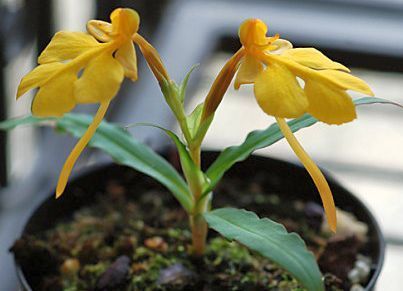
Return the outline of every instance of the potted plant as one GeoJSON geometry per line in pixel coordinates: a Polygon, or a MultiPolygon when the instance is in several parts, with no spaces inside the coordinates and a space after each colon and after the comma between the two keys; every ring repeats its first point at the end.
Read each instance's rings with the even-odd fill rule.
{"type": "MultiPolygon", "coordinates": [[[[179,85],[171,79],[154,47],[138,33],[140,18],[134,10],[119,8],[111,13],[111,23],[94,20],[88,22],[87,33],[58,32],[38,58],[39,65],[22,79],[17,94],[18,98],[33,88],[39,88],[32,103],[32,116],[1,122],[1,129],[10,129],[22,124],[47,124],[80,138],[64,164],[56,189],[57,205],[43,208],[62,212],[64,196],[75,197],[73,192],[63,195],[72,169],[80,154],[88,144],[102,149],[118,163],[132,168],[151,177],[166,187],[181,206],[181,210],[171,210],[173,202],[147,191],[150,182],[136,180],[143,189],[133,185],[127,186],[138,190],[138,201],[122,202],[121,182],[125,181],[126,170],[117,170],[123,180],[111,185],[98,180],[101,188],[84,189],[94,195],[83,195],[94,207],[79,210],[68,223],[64,222],[33,237],[24,237],[11,248],[24,271],[28,269],[35,273],[35,265],[22,260],[33,254],[32,261],[47,257],[45,268],[51,276],[36,274],[38,285],[77,290],[93,288],[100,290],[165,290],[185,288],[211,289],[217,286],[233,290],[291,289],[330,290],[349,288],[354,284],[367,284],[370,273],[368,259],[353,257],[353,266],[348,274],[350,282],[343,282],[335,275],[323,276],[316,259],[335,265],[327,251],[337,230],[337,215],[346,223],[357,228],[342,227],[349,235],[350,241],[343,241],[350,249],[365,245],[368,239],[367,232],[354,216],[336,209],[331,189],[325,177],[294,137],[293,132],[321,121],[330,124],[342,124],[356,119],[355,105],[375,103],[391,103],[380,98],[368,97],[352,100],[345,90],[351,90],[372,96],[372,91],[364,81],[350,74],[348,68],[331,60],[314,48],[293,48],[291,43],[276,36],[267,37],[267,26],[259,19],[248,19],[240,25],[239,35],[242,46],[226,63],[216,78],[206,98],[188,116],[184,109],[186,87],[191,71],[179,85]],[[301,230],[311,225],[305,236],[316,242],[315,256],[300,237],[275,221],[261,217],[248,210],[228,207],[216,208],[215,204],[228,205],[234,197],[226,199],[215,197],[219,192],[216,188],[224,175],[235,163],[245,160],[257,149],[269,146],[285,137],[314,182],[324,210],[312,200],[283,200],[290,213],[309,213],[308,218],[317,217],[317,223],[305,220],[296,229],[301,230]],[[158,128],[171,138],[177,150],[181,173],[151,149],[135,140],[122,127],[101,121],[125,76],[135,82],[138,76],[134,43],[139,48],[159,84],[165,100],[179,123],[181,136],[158,125],[139,124],[158,128]],[[261,109],[277,121],[265,130],[251,132],[241,145],[227,148],[218,155],[211,155],[208,168],[202,166],[201,145],[227,89],[234,78],[236,89],[245,84],[253,84],[255,97],[261,109]],[[99,103],[99,108],[94,117],[69,112],[78,104],[99,103]],[[209,227],[225,238],[216,235],[207,239],[209,227]],[[109,193],[99,200],[95,201],[95,192],[109,193]],[[155,225],[166,226],[166,230],[155,231],[155,225]],[[204,275],[209,279],[198,281],[195,277],[204,275]],[[184,221],[189,223],[189,229],[183,228],[184,221]],[[95,229],[103,230],[101,237],[95,229]],[[326,224],[321,225],[323,215],[326,224]],[[354,271],[362,272],[354,277],[354,271]],[[157,271],[150,267],[160,266],[157,271]]],[[[280,195],[271,196],[271,201],[248,188],[245,192],[256,202],[251,204],[240,202],[240,206],[253,207],[259,200],[274,213],[280,195]]],[[[379,232],[376,222],[370,221],[372,232],[379,232]]],[[[251,177],[243,177],[247,184],[256,183],[251,177]]],[[[292,229],[286,218],[280,220],[292,229]]],[[[264,172],[256,170],[256,175],[261,176],[264,172]]],[[[293,218],[299,222],[302,215],[293,218]]],[[[245,167],[254,172],[250,164],[245,167]]]]}

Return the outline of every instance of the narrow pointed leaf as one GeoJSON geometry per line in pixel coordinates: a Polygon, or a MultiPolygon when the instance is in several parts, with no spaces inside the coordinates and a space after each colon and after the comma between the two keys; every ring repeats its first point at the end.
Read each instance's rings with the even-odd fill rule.
{"type": "Polygon", "coordinates": [[[56,118],[42,118],[31,116],[23,116],[25,117],[14,118],[10,119],[0,122],[0,130],[11,130],[19,126],[39,124],[47,122],[47,121],[56,120],[56,118]]]}
{"type": "Polygon", "coordinates": [[[207,180],[204,175],[204,174],[196,165],[192,159],[185,145],[175,133],[165,128],[161,127],[157,125],[146,123],[139,123],[136,125],[150,126],[161,130],[165,132],[172,140],[177,148],[183,172],[193,193],[195,193],[197,186],[201,184],[203,189],[207,187],[206,182],[207,184],[207,180]]]}
{"type": "Polygon", "coordinates": [[[210,228],[214,229],[229,240],[235,240],[252,250],[269,259],[287,271],[297,279],[307,290],[314,291],[320,291],[324,290],[321,273],[316,262],[314,255],[307,248],[303,240],[295,233],[288,233],[284,226],[267,218],[259,218],[255,213],[245,210],[230,208],[221,208],[206,213],[204,216],[210,228]]]}
{"type": "MultiPolygon", "coordinates": [[[[192,196],[188,188],[186,183],[176,170],[164,159],[147,146],[135,140],[129,133],[119,126],[103,121],[90,141],[89,146],[101,149],[112,157],[117,163],[131,167],[143,173],[152,177],[169,189],[176,198],[187,211],[191,211],[192,205],[192,196]]],[[[6,121],[0,123],[0,129],[12,129],[19,125],[28,124],[42,124],[46,121],[51,120],[56,120],[56,126],[60,131],[69,133],[78,138],[82,136],[92,121],[92,116],[80,114],[67,114],[62,118],[56,119],[28,117],[6,121]]]]}
{"type": "Polygon", "coordinates": [[[179,90],[179,97],[181,102],[183,103],[185,99],[186,90],[187,88],[188,82],[192,73],[199,65],[200,64],[196,64],[192,66],[180,85],[179,90]]]}
{"type": "Polygon", "coordinates": [[[200,121],[201,119],[201,115],[203,110],[204,102],[203,102],[199,104],[198,104],[189,116],[187,116],[186,120],[188,128],[190,132],[192,139],[194,138],[199,128],[200,121]]]}

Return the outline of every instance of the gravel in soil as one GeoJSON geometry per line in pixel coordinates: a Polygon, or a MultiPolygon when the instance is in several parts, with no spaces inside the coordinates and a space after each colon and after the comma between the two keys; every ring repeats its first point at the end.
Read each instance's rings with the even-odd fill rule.
{"type": "MultiPolygon", "coordinates": [[[[191,239],[186,214],[166,190],[142,175],[140,184],[138,174],[123,168],[124,173],[117,178],[107,181],[102,193],[98,193],[91,205],[77,210],[70,220],[61,221],[53,228],[43,232],[23,236],[11,248],[34,290],[206,290],[304,290],[293,277],[268,260],[248,250],[238,243],[229,241],[210,231],[208,247],[204,257],[197,259],[189,255],[191,239]]],[[[288,201],[281,195],[265,188],[261,180],[265,178],[257,174],[240,181],[234,178],[225,178],[219,185],[215,192],[214,207],[233,206],[250,210],[284,224],[288,230],[299,233],[316,256],[323,274],[327,290],[350,290],[352,283],[361,284],[365,283],[365,276],[352,282],[350,276],[359,255],[365,247],[365,241],[352,234],[333,237],[323,228],[323,208],[314,202],[288,201]],[[237,201],[237,205],[233,205],[233,201],[237,201]]]]}

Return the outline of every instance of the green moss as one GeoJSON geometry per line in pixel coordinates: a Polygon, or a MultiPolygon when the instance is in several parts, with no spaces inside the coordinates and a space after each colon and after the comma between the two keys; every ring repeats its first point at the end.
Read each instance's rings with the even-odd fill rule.
{"type": "Polygon", "coordinates": [[[90,265],[86,265],[81,269],[79,273],[72,276],[67,276],[63,278],[63,291],[73,291],[88,290],[89,286],[95,286],[96,282],[98,278],[107,268],[109,264],[105,263],[101,263],[90,265]]]}
{"type": "MultiPolygon", "coordinates": [[[[40,250],[45,247],[58,256],[53,270],[58,270],[59,264],[69,258],[79,259],[80,269],[76,274],[54,276],[66,291],[93,290],[99,278],[119,256],[125,255],[131,259],[126,284],[121,291],[183,290],[282,290],[299,291],[303,290],[293,278],[273,263],[235,242],[229,241],[222,237],[211,237],[208,243],[205,255],[201,258],[196,259],[189,255],[189,248],[191,244],[191,236],[185,214],[173,207],[161,207],[161,202],[155,203],[155,199],[168,199],[168,195],[156,194],[143,196],[144,204],[135,203],[128,200],[115,200],[107,195],[102,197],[90,207],[77,211],[71,221],[57,224],[56,228],[41,234],[38,240],[40,250]],[[177,276],[184,280],[172,281],[163,281],[166,274],[175,269],[175,265],[180,265],[182,269],[177,276]],[[151,246],[145,242],[152,237],[160,237],[165,247],[161,248],[151,246]],[[157,283],[159,279],[168,285],[161,286],[157,283]]],[[[263,195],[258,188],[252,196],[243,198],[244,207],[264,205],[265,209],[270,208],[275,216],[280,207],[278,195],[263,195]]],[[[311,244],[317,236],[304,220],[298,220],[298,227],[311,244]]],[[[234,197],[222,195],[231,201],[240,196],[235,192],[234,197]]],[[[294,215],[301,215],[300,211],[296,209],[294,215]]]]}
{"type": "Polygon", "coordinates": [[[235,264],[251,264],[255,260],[252,256],[248,249],[239,244],[235,242],[231,242],[222,237],[218,237],[210,240],[207,250],[207,254],[206,252],[207,257],[214,258],[214,260],[210,262],[216,266],[220,264],[224,261],[230,261],[235,264]]]}
{"type": "Polygon", "coordinates": [[[165,290],[157,285],[157,282],[160,275],[161,270],[170,266],[178,262],[178,260],[174,257],[168,257],[148,251],[146,248],[140,248],[141,250],[134,256],[138,259],[139,257],[144,260],[140,263],[145,266],[144,270],[133,274],[131,281],[132,290],[146,290],[144,291],[153,290],[165,290]],[[147,259],[143,259],[147,256],[147,259]]]}

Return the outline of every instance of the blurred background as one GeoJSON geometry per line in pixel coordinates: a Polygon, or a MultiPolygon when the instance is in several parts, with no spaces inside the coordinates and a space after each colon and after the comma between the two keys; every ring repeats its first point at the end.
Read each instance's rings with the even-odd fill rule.
{"type": "MultiPolygon", "coordinates": [[[[29,114],[31,98],[26,96],[15,103],[15,92],[21,77],[35,66],[38,53],[46,46],[54,32],[60,30],[83,31],[89,18],[108,20],[110,12],[117,6],[133,7],[139,11],[142,21],[140,31],[159,51],[172,77],[179,82],[194,63],[201,64],[192,76],[187,98],[187,105],[190,112],[206,94],[218,71],[233,52],[238,49],[237,30],[241,21],[251,17],[263,19],[268,25],[270,34],[280,33],[281,37],[289,40],[296,46],[314,46],[331,58],[351,68],[353,73],[369,83],[376,96],[403,103],[403,0],[253,0],[248,1],[224,0],[133,0],[129,1],[91,0],[0,0],[0,120],[29,114]]],[[[387,105],[366,105],[358,108],[358,120],[343,126],[317,125],[297,133],[298,138],[316,162],[360,198],[371,208],[381,225],[387,241],[387,249],[385,265],[378,284],[378,290],[401,290],[399,266],[403,261],[403,110],[387,105]]],[[[8,248],[19,235],[24,223],[32,211],[54,188],[59,169],[76,141],[69,136],[57,135],[50,129],[25,127],[6,134],[0,132],[0,290],[18,290],[12,258],[8,253],[8,248]]],[[[107,119],[123,124],[138,122],[151,122],[175,129],[176,125],[143,59],[139,57],[139,80],[134,84],[126,81],[108,113],[107,119]]],[[[274,120],[263,113],[256,104],[249,86],[238,91],[230,90],[219,109],[205,142],[205,148],[220,148],[241,143],[249,131],[268,127],[274,120]]],[[[158,131],[135,128],[133,135],[158,149],[168,143],[158,131]]],[[[269,149],[263,150],[258,154],[297,161],[286,142],[279,142],[269,149]]],[[[88,148],[77,164],[77,169],[108,158],[88,148]]],[[[82,106],[79,111],[93,112],[93,106],[82,106]]]]}

